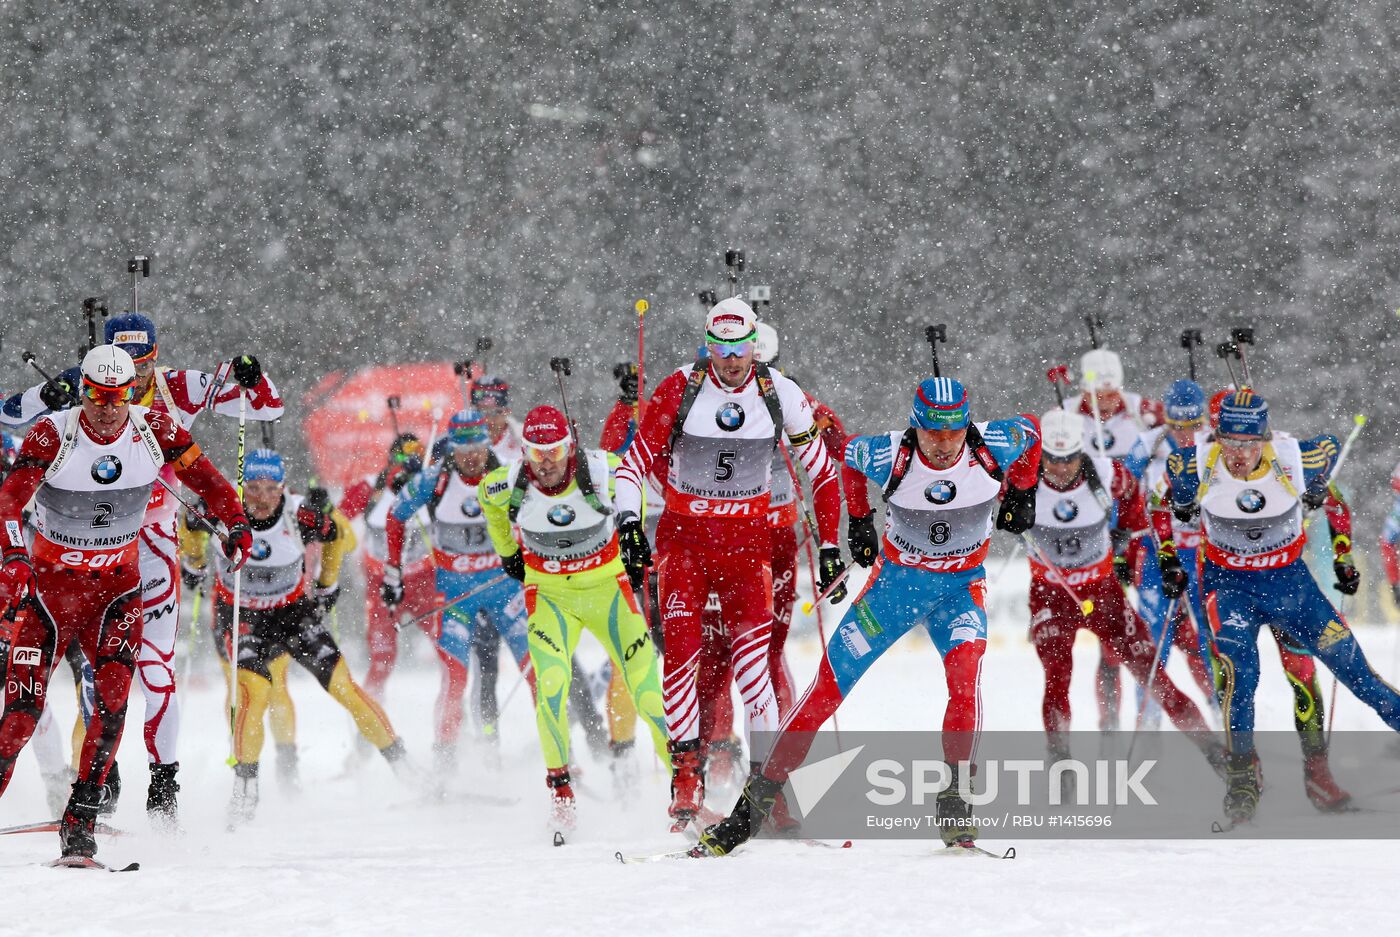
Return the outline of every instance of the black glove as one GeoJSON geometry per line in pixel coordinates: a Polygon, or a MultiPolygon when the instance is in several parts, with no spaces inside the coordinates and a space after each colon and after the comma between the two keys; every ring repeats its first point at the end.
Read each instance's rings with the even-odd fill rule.
{"type": "Polygon", "coordinates": [[[1310,511],[1315,510],[1323,506],[1329,496],[1329,490],[1326,483],[1309,485],[1300,495],[1300,499],[1305,508],[1310,511]]]}
{"type": "Polygon", "coordinates": [[[1002,499],[995,523],[996,528],[1017,535],[1027,532],[1034,526],[1036,507],[1036,488],[1020,489],[1009,486],[1002,499]]]}
{"type": "MultiPolygon", "coordinates": [[[[819,555],[819,591],[823,592],[845,572],[846,566],[842,559],[839,547],[829,546],[820,548],[819,555]]],[[[845,583],[843,582],[835,588],[827,598],[833,604],[838,603],[844,599],[847,592],[845,583]]]]}
{"type": "Polygon", "coordinates": [[[1170,552],[1159,552],[1158,557],[1161,573],[1163,594],[1168,600],[1179,598],[1185,591],[1188,581],[1186,572],[1180,560],[1174,551],[1170,552]]]}
{"type": "Polygon", "coordinates": [[[181,581],[184,588],[194,590],[201,589],[205,580],[205,570],[196,568],[189,566],[182,562],[180,567],[181,581]]]}
{"type": "Polygon", "coordinates": [[[639,391],[638,375],[636,365],[631,362],[624,362],[614,366],[614,376],[618,381],[620,390],[619,399],[623,404],[632,405],[638,403],[639,391]]]}
{"type": "Polygon", "coordinates": [[[525,572],[526,568],[522,551],[518,550],[509,556],[502,556],[502,566],[507,575],[518,581],[523,582],[525,578],[525,572]]]}
{"type": "Polygon", "coordinates": [[[237,383],[246,389],[253,389],[261,382],[263,374],[261,366],[256,358],[250,355],[243,355],[233,360],[232,369],[237,383]]]}
{"type": "Polygon", "coordinates": [[[1350,552],[1335,557],[1333,566],[1335,575],[1337,579],[1336,587],[1341,594],[1348,596],[1357,594],[1360,584],[1360,576],[1350,552]]]}
{"type": "Polygon", "coordinates": [[[335,541],[337,532],[328,491],[321,487],[313,487],[308,492],[296,513],[296,520],[304,542],[315,541],[325,543],[335,541]]]}
{"type": "Polygon", "coordinates": [[[381,597],[384,604],[391,611],[404,601],[404,593],[401,568],[397,566],[385,565],[381,587],[381,597]]]}
{"type": "Polygon", "coordinates": [[[1396,583],[1391,585],[1393,601],[1396,605],[1400,607],[1400,583],[1396,583]]]}
{"type": "Polygon", "coordinates": [[[880,539],[874,523],[874,512],[863,517],[850,516],[848,524],[848,544],[853,562],[867,569],[873,565],[880,549],[880,539]]]}
{"type": "Polygon", "coordinates": [[[1172,503],[1172,512],[1177,521],[1183,524],[1193,524],[1199,515],[1199,505],[1194,501],[1183,504],[1175,502],[1172,503]]]}
{"type": "Polygon", "coordinates": [[[1113,558],[1113,566],[1116,577],[1122,586],[1126,587],[1131,585],[1133,577],[1132,570],[1128,562],[1125,554],[1116,554],[1113,558]]]}
{"type": "Polygon", "coordinates": [[[339,582],[328,586],[316,585],[314,599],[319,614],[323,617],[329,614],[337,602],[340,590],[339,582]]]}
{"type": "Polygon", "coordinates": [[[620,553],[630,581],[634,589],[640,588],[644,580],[646,568],[651,564],[652,552],[642,522],[632,512],[626,512],[618,518],[618,532],[620,553]]]}
{"type": "Polygon", "coordinates": [[[39,394],[41,401],[48,410],[60,410],[73,405],[73,386],[61,375],[52,380],[47,381],[41,386],[39,394]]]}

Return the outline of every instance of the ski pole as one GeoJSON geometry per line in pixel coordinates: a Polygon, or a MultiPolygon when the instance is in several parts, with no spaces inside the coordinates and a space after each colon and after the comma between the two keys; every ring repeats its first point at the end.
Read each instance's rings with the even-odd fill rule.
{"type": "Polygon", "coordinates": [[[564,415],[578,446],[578,430],[571,417],[567,402],[564,381],[564,376],[571,376],[571,363],[569,357],[551,357],[549,366],[556,376],[564,415]]]}
{"type": "Polygon", "coordinates": [[[481,336],[476,340],[475,347],[478,359],[469,358],[453,364],[453,369],[458,378],[463,402],[463,408],[469,408],[471,404],[468,383],[474,384],[475,380],[474,370],[479,363],[481,367],[481,373],[485,373],[486,367],[484,355],[493,349],[493,339],[488,336],[481,336]]]}
{"type": "Polygon", "coordinates": [[[1093,612],[1095,607],[1092,600],[1081,599],[1069,583],[1058,566],[1050,562],[1036,544],[1029,533],[1021,533],[1021,539],[1025,544],[1029,558],[1039,563],[1052,573],[1052,577],[1076,603],[1082,614],[1086,618],[1093,612]]]}
{"type": "Polygon", "coordinates": [[[139,313],[139,280],[150,276],[150,257],[145,255],[135,255],[128,260],[128,271],[132,277],[132,313],[139,313]]]}
{"type": "Polygon", "coordinates": [[[509,578],[505,573],[493,577],[481,585],[446,603],[406,621],[397,622],[394,626],[396,630],[401,630],[449,609],[499,584],[509,578]]]}
{"type": "MultiPolygon", "coordinates": [[[[1328,478],[1329,485],[1335,482],[1348,456],[1352,446],[1367,421],[1367,416],[1363,414],[1356,414],[1353,418],[1354,425],[1344,442],[1337,461],[1328,478]]],[[[1310,526],[1314,516],[1309,516],[1304,521],[1303,527],[1305,532],[1310,526]]]]}
{"type": "MultiPolygon", "coordinates": [[[[230,666],[232,688],[231,707],[233,761],[237,764],[239,755],[238,716],[241,693],[238,680],[239,658],[241,647],[241,592],[242,570],[241,564],[234,574],[232,621],[230,640],[230,666]]],[[[239,505],[243,503],[246,447],[246,394],[240,385],[239,392],[239,426],[237,440],[237,454],[236,487],[239,505]]]]}
{"type": "Polygon", "coordinates": [[[941,323],[927,326],[925,330],[925,337],[930,346],[934,373],[934,377],[941,377],[941,371],[938,356],[938,343],[946,343],[946,324],[941,323]]]}
{"type": "Polygon", "coordinates": [[[1225,363],[1231,379],[1232,386],[1239,390],[1242,386],[1231,362],[1232,358],[1239,359],[1241,355],[1237,344],[1231,340],[1219,343],[1216,349],[1217,354],[1225,363]]]}
{"type": "Polygon", "coordinates": [[[650,310],[649,302],[644,298],[640,298],[635,301],[634,308],[638,316],[638,332],[637,391],[637,421],[639,429],[644,414],[645,396],[644,360],[645,354],[644,331],[645,314],[650,310]]]}
{"type": "Polygon", "coordinates": [[[728,272],[732,296],[740,296],[738,282],[740,273],[744,270],[745,262],[745,256],[742,250],[728,249],[725,253],[724,261],[728,272]]]}
{"type": "Polygon", "coordinates": [[[396,440],[401,434],[397,416],[397,412],[401,403],[399,395],[393,395],[386,398],[386,405],[389,411],[394,435],[396,440]]]}
{"type": "Polygon", "coordinates": [[[1092,371],[1086,371],[1084,376],[1089,386],[1087,393],[1090,401],[1094,422],[1095,439],[1099,455],[1103,456],[1107,455],[1103,434],[1102,417],[1098,399],[1098,392],[1095,385],[1097,374],[1092,371]]]}
{"type": "Polygon", "coordinates": [[[1196,371],[1195,348],[1203,344],[1202,332],[1198,329],[1187,329],[1182,332],[1180,340],[1182,347],[1186,350],[1188,357],[1189,376],[1192,381],[1196,381],[1196,371]]]}
{"type": "Polygon", "coordinates": [[[1253,383],[1244,349],[1245,345],[1254,346],[1254,331],[1253,327],[1231,328],[1231,341],[1234,346],[1236,355],[1240,361],[1246,387],[1255,388],[1253,383]]]}
{"type": "Polygon", "coordinates": [[[1068,365],[1057,365],[1047,370],[1046,375],[1053,389],[1059,407],[1064,408],[1064,396],[1062,386],[1069,386],[1068,365]]]}
{"type": "Polygon", "coordinates": [[[1103,328],[1104,324],[1102,317],[1096,313],[1091,314],[1087,314],[1083,317],[1088,329],[1090,337],[1091,348],[1096,350],[1100,348],[1100,343],[1097,329],[1103,328]]]}
{"type": "Polygon", "coordinates": [[[1169,649],[1174,635],[1176,615],[1180,598],[1171,599],[1166,610],[1162,633],[1157,643],[1154,653],[1152,667],[1144,687],[1145,692],[1143,704],[1138,710],[1134,729],[1126,755],[1127,764],[1131,764],[1132,754],[1147,711],[1153,701],[1152,692],[1158,670],[1165,667],[1161,659],[1165,650],[1169,649]]]}
{"type": "Polygon", "coordinates": [[[803,612],[809,615],[815,607],[828,599],[847,578],[855,567],[854,564],[847,567],[812,601],[803,603],[803,612]]]}

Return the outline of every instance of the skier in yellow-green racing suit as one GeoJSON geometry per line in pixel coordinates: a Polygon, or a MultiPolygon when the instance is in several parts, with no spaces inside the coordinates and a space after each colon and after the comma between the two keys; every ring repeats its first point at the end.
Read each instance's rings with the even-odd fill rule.
{"type": "Polygon", "coordinates": [[[571,677],[571,661],[583,627],[594,633],[624,677],[628,692],[651,731],[657,753],[666,753],[668,742],[656,654],[621,559],[613,516],[614,473],[621,460],[608,452],[578,449],[565,417],[554,407],[540,406],[528,413],[523,432],[525,459],[492,471],[480,481],[478,496],[493,544],[507,573],[524,582],[528,624],[528,642],[537,680],[536,716],[552,799],[551,829],[560,834],[573,829],[576,807],[570,779],[567,707],[571,677]],[[511,528],[519,527],[519,543],[511,528]]]}

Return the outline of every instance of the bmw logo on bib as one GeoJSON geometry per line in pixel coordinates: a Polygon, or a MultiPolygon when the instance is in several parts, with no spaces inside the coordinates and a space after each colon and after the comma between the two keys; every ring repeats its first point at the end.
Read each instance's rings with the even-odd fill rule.
{"type": "Polygon", "coordinates": [[[559,527],[566,527],[573,522],[576,516],[575,510],[570,506],[566,504],[558,504],[549,509],[547,514],[547,518],[550,523],[559,527]]]}
{"type": "Polygon", "coordinates": [[[721,430],[728,432],[735,432],[743,426],[746,417],[743,409],[737,402],[727,402],[716,412],[716,423],[721,430]]]}
{"type": "Polygon", "coordinates": [[[271,545],[265,540],[260,538],[253,541],[250,553],[251,560],[262,561],[267,559],[271,556],[272,550],[271,545]]]}
{"type": "Polygon", "coordinates": [[[1066,498],[1059,501],[1053,508],[1053,514],[1055,518],[1063,523],[1067,523],[1074,520],[1077,516],[1079,512],[1079,506],[1074,500],[1066,498]]]}
{"type": "Polygon", "coordinates": [[[463,516],[470,518],[475,518],[480,517],[482,513],[482,509],[479,503],[474,500],[466,500],[461,503],[460,510],[463,516]]]}
{"type": "Polygon", "coordinates": [[[1091,436],[1091,440],[1095,448],[1101,453],[1106,453],[1114,448],[1115,444],[1115,437],[1111,431],[1105,426],[1102,430],[1102,448],[1099,447],[1099,434],[1094,432],[1091,436]]]}
{"type": "Polygon", "coordinates": [[[115,455],[104,455],[95,460],[91,468],[91,476],[94,481],[102,485],[112,484],[120,478],[122,473],[122,466],[120,460],[115,455]]]}
{"type": "Polygon", "coordinates": [[[1266,500],[1263,494],[1255,489],[1249,488],[1240,492],[1236,499],[1236,506],[1245,513],[1250,514],[1258,513],[1266,505],[1266,500]]]}
{"type": "Polygon", "coordinates": [[[940,505],[949,504],[956,496],[956,486],[952,481],[945,479],[940,479],[931,483],[925,490],[924,495],[929,502],[940,505]]]}

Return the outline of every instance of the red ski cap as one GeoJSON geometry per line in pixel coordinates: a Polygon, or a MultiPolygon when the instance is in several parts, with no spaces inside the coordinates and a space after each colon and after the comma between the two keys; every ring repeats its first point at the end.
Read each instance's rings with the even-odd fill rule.
{"type": "Polygon", "coordinates": [[[530,410],[525,419],[522,434],[524,442],[531,445],[547,447],[571,441],[571,434],[565,417],[558,409],[547,405],[541,405],[530,410]]]}

